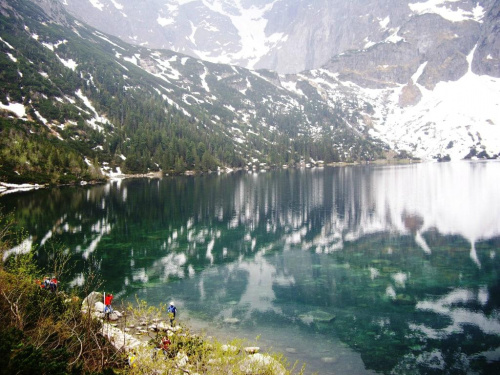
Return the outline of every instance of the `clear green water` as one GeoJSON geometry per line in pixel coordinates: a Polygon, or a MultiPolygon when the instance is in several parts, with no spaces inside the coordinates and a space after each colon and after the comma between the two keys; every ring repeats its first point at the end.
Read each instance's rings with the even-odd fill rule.
{"type": "Polygon", "coordinates": [[[180,321],[221,338],[242,337],[263,348],[284,352],[290,362],[307,362],[306,373],[337,374],[393,373],[398,374],[500,374],[500,163],[460,163],[376,167],[372,166],[278,171],[263,173],[236,173],[231,175],[114,181],[101,186],[54,189],[4,196],[0,201],[7,211],[13,210],[20,224],[30,233],[32,242],[41,246],[40,259],[43,263],[43,246],[55,240],[64,244],[74,256],[75,270],[61,283],[68,285],[80,285],[85,277],[84,268],[91,262],[102,277],[107,292],[114,292],[117,301],[132,301],[137,296],[153,304],[174,300],[178,308],[180,321]]]}

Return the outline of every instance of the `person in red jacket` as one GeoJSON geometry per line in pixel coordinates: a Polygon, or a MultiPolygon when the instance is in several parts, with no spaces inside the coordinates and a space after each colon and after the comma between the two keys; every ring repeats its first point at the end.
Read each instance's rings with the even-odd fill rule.
{"type": "Polygon", "coordinates": [[[104,312],[107,319],[108,320],[109,320],[110,314],[113,312],[111,304],[113,299],[114,298],[112,294],[108,294],[106,295],[105,296],[105,300],[104,305],[105,303],[104,312]]]}
{"type": "Polygon", "coordinates": [[[160,346],[164,354],[166,354],[168,350],[171,343],[171,342],[167,336],[164,336],[161,341],[161,346],[160,346]]]}

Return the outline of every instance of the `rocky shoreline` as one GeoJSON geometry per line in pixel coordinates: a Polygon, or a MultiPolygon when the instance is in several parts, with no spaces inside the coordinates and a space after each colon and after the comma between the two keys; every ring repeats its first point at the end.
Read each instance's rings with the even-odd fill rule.
{"type": "MultiPolygon", "coordinates": [[[[273,167],[265,165],[253,165],[242,168],[222,168],[217,171],[207,172],[210,173],[223,173],[227,174],[239,171],[255,172],[262,171],[268,171],[278,169],[282,169],[295,168],[299,169],[306,168],[321,168],[325,166],[334,167],[341,167],[363,165],[384,165],[407,164],[420,163],[420,160],[404,159],[380,159],[380,160],[357,162],[334,162],[325,164],[321,162],[307,163],[302,163],[292,166],[284,165],[281,167],[273,167]]],[[[171,174],[161,171],[138,174],[112,173],[106,176],[106,179],[95,181],[82,181],[78,184],[68,185],[55,185],[58,186],[79,186],[94,185],[104,183],[108,181],[136,178],[147,178],[160,179],[166,176],[174,176],[179,175],[194,176],[206,173],[197,172],[193,170],[188,170],[180,174],[171,174]]],[[[48,184],[28,183],[19,184],[4,182],[0,182],[0,196],[12,193],[26,192],[46,188],[53,185],[48,184]]]]}
{"type": "MultiPolygon", "coordinates": [[[[126,312],[113,311],[107,320],[104,311],[103,294],[96,292],[91,292],[83,301],[81,307],[82,314],[88,314],[94,319],[98,319],[103,323],[100,333],[117,351],[126,354],[132,367],[131,359],[137,364],[149,362],[150,358],[155,358],[155,354],[159,349],[151,345],[151,340],[159,336],[172,338],[177,335],[189,340],[202,340],[208,342],[209,338],[202,338],[196,334],[192,334],[181,325],[172,325],[166,320],[156,318],[151,320],[146,317],[128,317],[126,312]]],[[[232,357],[237,361],[239,369],[246,375],[256,375],[266,373],[276,375],[285,375],[287,371],[284,366],[270,355],[260,353],[260,348],[256,346],[248,346],[241,348],[234,345],[222,344],[219,349],[225,357],[232,357]]],[[[176,368],[187,374],[198,374],[191,369],[194,367],[187,353],[179,350],[171,360],[176,368]]],[[[208,364],[217,366],[220,359],[214,357],[208,364]]],[[[165,363],[158,361],[158,367],[165,363]]]]}

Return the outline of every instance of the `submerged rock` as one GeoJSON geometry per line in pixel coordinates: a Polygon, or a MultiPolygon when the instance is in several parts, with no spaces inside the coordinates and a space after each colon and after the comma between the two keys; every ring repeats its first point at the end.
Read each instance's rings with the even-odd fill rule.
{"type": "Polygon", "coordinates": [[[395,304],[398,305],[415,305],[417,302],[414,297],[411,296],[406,294],[397,294],[395,298],[391,301],[395,304]]]}
{"type": "Polygon", "coordinates": [[[240,320],[236,318],[225,318],[224,321],[224,323],[232,324],[236,324],[240,323],[240,320]]]}
{"type": "Polygon", "coordinates": [[[299,317],[304,323],[309,324],[314,323],[312,322],[319,323],[329,323],[333,322],[336,318],[336,315],[320,310],[317,310],[309,312],[307,314],[303,314],[299,315],[299,317]]]}
{"type": "Polygon", "coordinates": [[[327,363],[335,363],[339,360],[338,359],[337,357],[323,357],[321,358],[322,362],[327,363]]]}

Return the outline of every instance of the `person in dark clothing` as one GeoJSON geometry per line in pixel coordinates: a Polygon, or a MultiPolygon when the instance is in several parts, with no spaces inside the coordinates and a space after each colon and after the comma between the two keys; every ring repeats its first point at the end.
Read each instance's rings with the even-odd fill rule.
{"type": "Polygon", "coordinates": [[[49,283],[49,288],[51,292],[55,292],[57,291],[58,283],[57,278],[54,276],[53,276],[49,283]]]}

